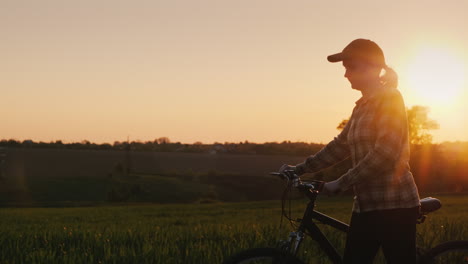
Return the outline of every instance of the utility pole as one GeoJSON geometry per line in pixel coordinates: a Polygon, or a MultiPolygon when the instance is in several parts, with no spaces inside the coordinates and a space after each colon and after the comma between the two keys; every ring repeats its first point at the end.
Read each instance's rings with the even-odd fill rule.
{"type": "Polygon", "coordinates": [[[126,176],[129,176],[132,170],[131,150],[131,144],[130,146],[129,135],[127,138],[127,143],[125,149],[125,170],[126,176]]]}
{"type": "Polygon", "coordinates": [[[5,180],[6,176],[6,148],[4,147],[0,147],[0,181],[3,180],[5,180]]]}

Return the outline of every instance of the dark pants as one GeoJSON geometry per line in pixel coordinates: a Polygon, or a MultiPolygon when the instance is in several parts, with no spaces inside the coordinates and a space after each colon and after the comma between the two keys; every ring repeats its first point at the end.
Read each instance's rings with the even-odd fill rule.
{"type": "Polygon", "coordinates": [[[344,264],[361,264],[372,263],[379,248],[381,247],[388,264],[397,264],[416,263],[416,222],[419,212],[419,207],[411,208],[383,210],[359,213],[353,213],[351,220],[349,232],[347,236],[346,246],[344,256],[344,264]]]}

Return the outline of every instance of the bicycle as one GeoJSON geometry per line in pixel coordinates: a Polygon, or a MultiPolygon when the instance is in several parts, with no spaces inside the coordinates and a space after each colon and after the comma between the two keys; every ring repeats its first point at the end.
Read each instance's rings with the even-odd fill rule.
{"type": "MultiPolygon", "coordinates": [[[[302,182],[300,178],[292,171],[287,171],[283,173],[269,173],[272,175],[278,176],[287,182],[282,201],[282,214],[291,222],[295,222],[299,223],[295,231],[290,232],[288,239],[279,241],[278,246],[270,248],[256,248],[245,250],[233,256],[226,261],[225,264],[270,263],[280,264],[280,263],[303,264],[304,262],[299,259],[297,255],[301,244],[307,234],[317,242],[320,248],[332,263],[337,264],[342,263],[342,257],[313,220],[318,221],[347,234],[350,226],[329,216],[314,210],[316,198],[324,186],[324,181],[316,181],[302,182]],[[293,189],[291,188],[296,188],[309,199],[308,203],[302,218],[294,220],[285,212],[285,206],[287,194],[293,189]]],[[[417,264],[440,264],[445,263],[449,264],[468,263],[468,241],[450,241],[438,245],[428,250],[417,247],[417,264]]],[[[428,197],[421,200],[421,212],[417,222],[421,224],[424,222],[428,214],[437,210],[441,207],[441,203],[437,198],[428,197]]]]}

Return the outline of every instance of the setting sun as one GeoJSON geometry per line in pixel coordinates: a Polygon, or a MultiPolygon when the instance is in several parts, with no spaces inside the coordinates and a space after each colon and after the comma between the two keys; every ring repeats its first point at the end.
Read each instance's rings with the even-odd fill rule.
{"type": "Polygon", "coordinates": [[[462,94],[464,82],[464,65],[461,59],[457,58],[454,54],[447,50],[439,48],[426,48],[420,50],[410,61],[406,72],[407,76],[407,85],[413,96],[418,98],[421,103],[433,106],[441,106],[446,107],[456,102],[462,94]]]}

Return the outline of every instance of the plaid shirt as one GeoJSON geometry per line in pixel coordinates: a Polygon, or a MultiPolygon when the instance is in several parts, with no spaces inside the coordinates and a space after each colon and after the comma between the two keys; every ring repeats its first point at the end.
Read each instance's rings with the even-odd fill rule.
{"type": "Polygon", "coordinates": [[[338,185],[342,191],[353,188],[355,193],[353,211],[358,212],[399,208],[408,208],[420,206],[418,191],[409,167],[409,147],[407,117],[403,98],[397,89],[383,88],[371,96],[362,98],[358,100],[349,120],[343,131],[321,150],[313,156],[308,157],[304,163],[297,165],[296,169],[300,173],[309,172],[313,173],[330,166],[349,157],[352,161],[353,167],[338,179],[338,185]]]}

